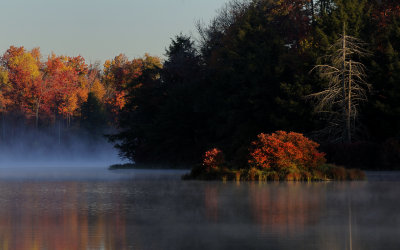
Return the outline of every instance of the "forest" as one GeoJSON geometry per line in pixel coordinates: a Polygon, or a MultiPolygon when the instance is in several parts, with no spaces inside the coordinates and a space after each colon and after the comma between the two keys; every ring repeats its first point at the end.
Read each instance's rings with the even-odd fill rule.
{"type": "Polygon", "coordinates": [[[226,159],[238,168],[246,164],[250,144],[261,133],[271,133],[280,130],[301,133],[319,143],[329,162],[351,167],[367,169],[400,169],[400,2],[393,0],[234,0],[221,9],[210,23],[197,23],[197,33],[192,36],[179,34],[172,38],[163,58],[146,54],[142,58],[129,59],[123,53],[101,64],[88,64],[82,56],[73,57],[52,54],[44,60],[39,48],[29,49],[12,46],[0,57],[0,96],[1,128],[0,143],[4,144],[13,139],[8,128],[22,125],[35,130],[50,130],[61,126],[66,131],[78,132],[94,138],[105,136],[119,148],[120,156],[135,162],[166,164],[177,166],[198,163],[207,150],[218,148],[224,152],[226,159]],[[339,64],[337,55],[343,56],[344,50],[349,52],[339,64]]]}

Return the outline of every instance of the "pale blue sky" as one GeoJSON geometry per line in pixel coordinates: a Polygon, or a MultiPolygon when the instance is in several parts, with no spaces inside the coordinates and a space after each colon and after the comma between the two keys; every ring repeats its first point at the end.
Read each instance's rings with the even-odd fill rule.
{"type": "Polygon", "coordinates": [[[228,0],[0,0],[0,53],[3,54],[10,45],[23,46],[27,48],[40,47],[43,55],[46,56],[52,51],[58,54],[73,56],[80,54],[89,62],[102,61],[112,58],[121,52],[131,58],[142,56],[145,52],[159,56],[163,56],[165,49],[170,43],[170,39],[181,32],[185,34],[196,34],[195,21],[201,20],[207,23],[228,0]]]}

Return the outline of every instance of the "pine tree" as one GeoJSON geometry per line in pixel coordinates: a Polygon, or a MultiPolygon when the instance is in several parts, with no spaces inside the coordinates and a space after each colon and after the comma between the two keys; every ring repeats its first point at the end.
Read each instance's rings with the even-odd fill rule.
{"type": "Polygon", "coordinates": [[[101,103],[95,95],[94,93],[90,92],[88,95],[87,101],[82,104],[81,111],[81,127],[87,130],[91,135],[97,136],[101,136],[107,124],[107,119],[105,114],[104,109],[101,103]]]}

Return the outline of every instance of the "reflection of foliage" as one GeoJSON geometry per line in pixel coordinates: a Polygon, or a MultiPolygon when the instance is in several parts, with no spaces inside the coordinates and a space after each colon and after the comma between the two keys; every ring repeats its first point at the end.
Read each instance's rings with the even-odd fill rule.
{"type": "Polygon", "coordinates": [[[63,197],[60,196],[59,188],[55,188],[51,182],[38,183],[34,184],[26,182],[15,184],[1,184],[0,188],[14,190],[13,192],[3,192],[1,196],[7,198],[3,201],[0,213],[0,223],[5,226],[0,228],[0,235],[1,249],[103,249],[107,250],[114,249],[130,249],[129,240],[124,233],[127,229],[126,212],[121,206],[108,212],[106,204],[128,204],[128,200],[113,192],[104,192],[100,194],[96,194],[97,185],[89,189],[90,196],[82,196],[82,189],[74,182],[65,182],[57,184],[63,191],[63,197]],[[38,200],[45,200],[46,212],[38,213],[38,208],[35,208],[38,200]],[[59,214],[59,208],[68,206],[69,210],[59,214]],[[8,233],[19,227],[19,235],[8,233]],[[19,200],[19,206],[13,206],[13,200],[19,200]],[[90,232],[94,232],[100,237],[92,237],[90,232]],[[83,210],[92,212],[89,213],[79,213],[83,210]],[[30,237],[20,237],[20,235],[32,235],[30,237]],[[46,187],[46,192],[41,191],[46,187]]]}
{"type": "Polygon", "coordinates": [[[296,235],[306,227],[314,224],[320,221],[319,217],[324,209],[320,208],[326,204],[321,201],[325,199],[325,193],[321,192],[319,188],[308,188],[304,189],[301,183],[292,182],[285,184],[285,188],[279,187],[272,187],[270,186],[261,188],[256,185],[249,185],[249,198],[256,223],[260,225],[262,229],[267,231],[271,227],[275,228],[277,233],[281,233],[285,238],[289,235],[296,235]]]}

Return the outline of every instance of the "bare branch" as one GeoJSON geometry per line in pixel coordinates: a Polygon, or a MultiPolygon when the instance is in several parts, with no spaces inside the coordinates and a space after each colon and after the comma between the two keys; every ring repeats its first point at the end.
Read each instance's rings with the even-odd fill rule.
{"type": "Polygon", "coordinates": [[[325,115],[328,122],[327,127],[317,133],[321,134],[328,133],[331,140],[336,141],[351,141],[351,136],[356,129],[356,121],[358,117],[360,104],[367,101],[367,94],[371,89],[371,85],[366,82],[366,67],[362,63],[356,60],[368,56],[372,53],[365,49],[367,44],[357,38],[345,34],[345,31],[334,43],[328,50],[332,52],[320,59],[327,63],[314,66],[310,72],[317,72],[321,78],[328,80],[328,87],[322,91],[308,95],[306,98],[316,99],[315,110],[322,115],[325,115]]]}

